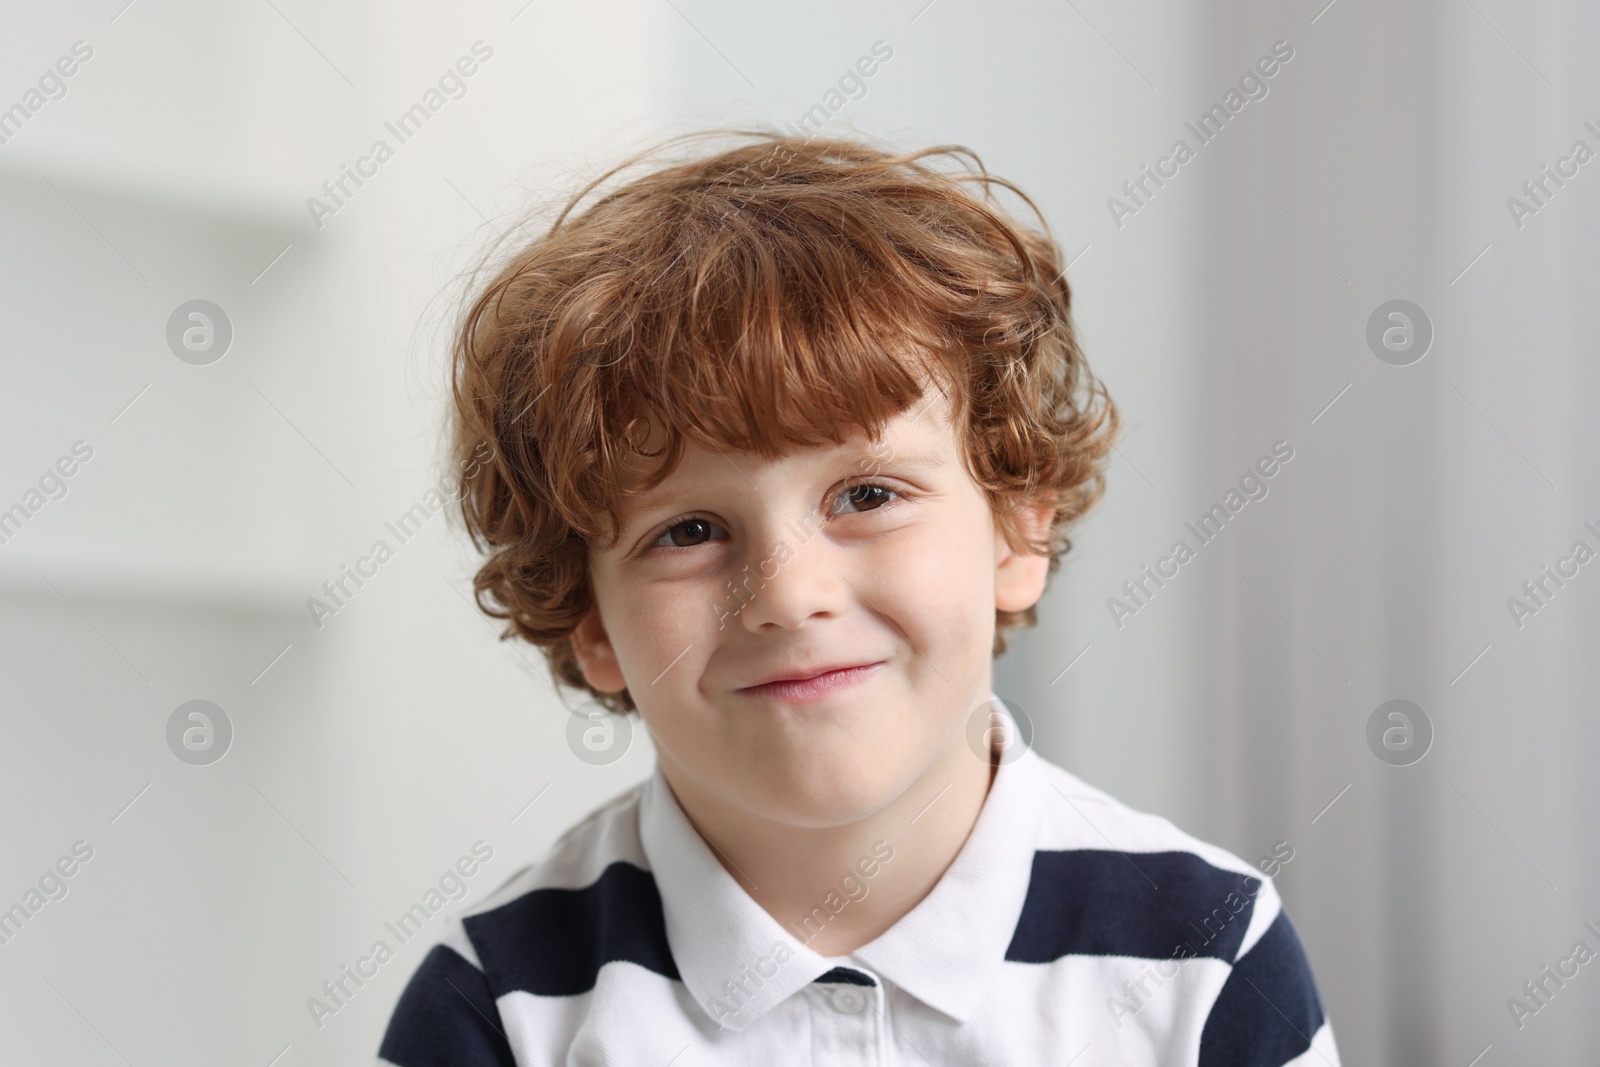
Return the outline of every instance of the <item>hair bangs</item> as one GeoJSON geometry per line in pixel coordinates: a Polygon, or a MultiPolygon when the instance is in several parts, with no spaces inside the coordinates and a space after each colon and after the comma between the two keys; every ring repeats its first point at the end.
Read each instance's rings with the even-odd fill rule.
{"type": "Polygon", "coordinates": [[[708,250],[684,255],[657,285],[662,291],[689,295],[669,300],[645,297],[638,308],[615,323],[616,342],[598,354],[603,408],[597,433],[625,443],[641,457],[660,458],[643,485],[655,486],[675,468],[685,443],[774,459],[798,449],[840,444],[855,431],[875,439],[888,421],[914,404],[931,383],[948,378],[938,355],[939,334],[933,316],[921,313],[916,297],[893,272],[815,241],[814,237],[765,227],[757,220],[733,214],[719,221],[708,250]]]}

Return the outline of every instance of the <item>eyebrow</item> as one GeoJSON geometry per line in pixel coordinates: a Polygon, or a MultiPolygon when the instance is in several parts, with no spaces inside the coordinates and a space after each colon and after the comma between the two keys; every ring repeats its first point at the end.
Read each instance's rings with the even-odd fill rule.
{"type": "MultiPolygon", "coordinates": [[[[899,467],[906,468],[939,469],[945,465],[945,458],[932,450],[916,450],[905,452],[893,452],[883,459],[875,455],[869,446],[862,446],[854,451],[841,454],[836,461],[840,463],[860,463],[862,467],[875,463],[881,468],[899,467]]],[[[663,492],[659,486],[643,494],[636,493],[624,494],[623,526],[630,527],[637,522],[640,509],[666,508],[706,491],[706,486],[695,484],[663,492]]],[[[872,476],[867,470],[857,470],[858,475],[872,476]]]]}

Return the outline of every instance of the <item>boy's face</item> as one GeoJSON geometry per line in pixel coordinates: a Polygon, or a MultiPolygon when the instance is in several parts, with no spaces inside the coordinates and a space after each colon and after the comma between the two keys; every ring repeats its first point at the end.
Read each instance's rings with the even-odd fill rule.
{"type": "MultiPolygon", "coordinates": [[[[833,827],[867,817],[923,781],[937,788],[981,762],[964,740],[967,719],[990,696],[995,609],[1024,610],[1043,593],[1049,559],[1013,553],[995,526],[987,499],[963,467],[947,398],[936,389],[888,424],[877,443],[857,433],[844,444],[790,453],[774,461],[686,446],[683,461],[659,487],[627,499],[616,545],[589,555],[595,605],[572,639],[589,683],[602,692],[628,688],[653,737],[664,774],[685,803],[801,827],[833,827]],[[874,665],[822,696],[751,689],[769,678],[840,665],[874,665]]],[[[1037,537],[1051,513],[1043,508],[1023,512],[1037,537]]]]}

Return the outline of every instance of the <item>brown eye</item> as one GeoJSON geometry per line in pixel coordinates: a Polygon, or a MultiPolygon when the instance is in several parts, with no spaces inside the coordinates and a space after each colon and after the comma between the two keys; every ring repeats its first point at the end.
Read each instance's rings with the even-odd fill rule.
{"type": "Polygon", "coordinates": [[[894,501],[899,495],[896,491],[875,483],[863,483],[851,487],[842,494],[840,499],[847,500],[858,508],[865,511],[880,510],[894,501]]]}
{"type": "Polygon", "coordinates": [[[691,518],[679,522],[663,531],[661,537],[668,540],[672,547],[683,548],[694,547],[710,539],[712,530],[717,529],[714,524],[700,518],[691,518]]]}

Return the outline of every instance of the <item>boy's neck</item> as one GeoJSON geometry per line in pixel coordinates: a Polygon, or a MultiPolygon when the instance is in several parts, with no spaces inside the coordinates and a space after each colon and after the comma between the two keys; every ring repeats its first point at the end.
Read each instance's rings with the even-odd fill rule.
{"type": "Polygon", "coordinates": [[[739,885],[797,940],[826,958],[846,955],[882,934],[926,897],[961,850],[983,806],[998,767],[993,757],[987,765],[975,758],[959,734],[919,780],[879,811],[851,824],[819,829],[792,826],[733,809],[706,793],[663,752],[658,752],[661,769],[685,814],[739,885]]]}

